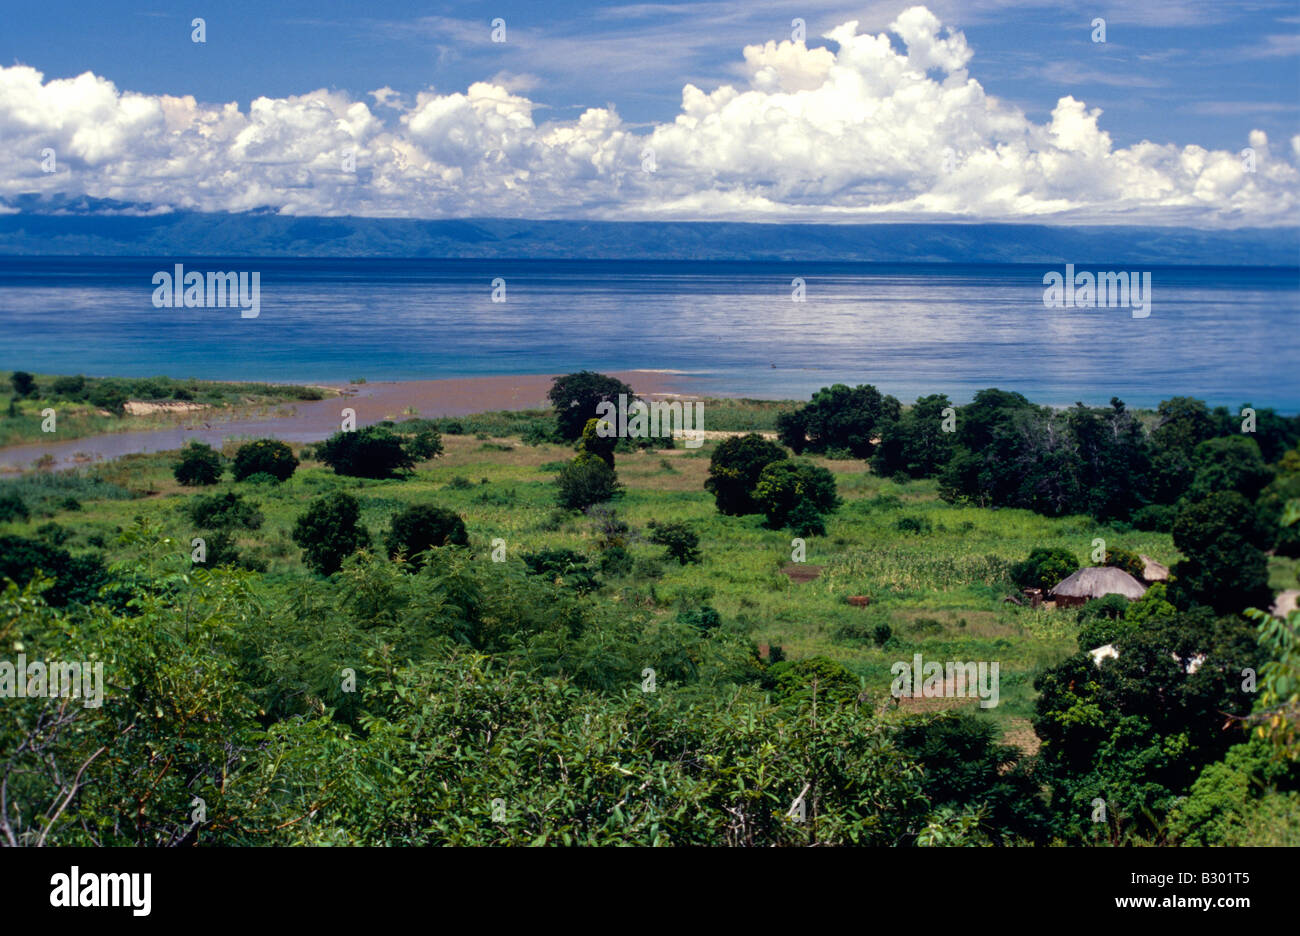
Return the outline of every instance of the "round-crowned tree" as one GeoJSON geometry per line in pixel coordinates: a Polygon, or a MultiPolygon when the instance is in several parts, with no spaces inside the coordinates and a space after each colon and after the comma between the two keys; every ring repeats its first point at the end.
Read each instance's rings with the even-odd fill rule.
{"type": "Polygon", "coordinates": [[[337,432],[318,446],[317,457],[340,475],[384,480],[414,469],[414,462],[403,446],[402,439],[385,426],[368,426],[352,432],[337,432]]]}
{"type": "Polygon", "coordinates": [[[826,469],[801,459],[786,459],[770,463],[761,472],[754,493],[754,498],[766,515],[769,526],[774,528],[785,527],[798,507],[801,520],[806,523],[809,508],[822,515],[836,510],[841,502],[837,495],[834,476],[826,469]]]}
{"type": "Polygon", "coordinates": [[[416,504],[408,507],[394,516],[385,542],[390,559],[403,555],[412,569],[417,569],[423,564],[420,554],[430,549],[451,545],[468,546],[468,537],[465,525],[461,517],[452,511],[428,504],[416,504]]]}
{"type": "Polygon", "coordinates": [[[216,484],[220,479],[223,470],[219,454],[210,446],[194,440],[182,450],[180,460],[173,467],[173,472],[177,482],[184,486],[204,486],[216,484]]]}
{"type": "Polygon", "coordinates": [[[264,473],[273,477],[279,481],[284,481],[291,477],[299,463],[288,445],[278,440],[270,439],[260,439],[243,445],[236,451],[232,471],[235,481],[242,481],[255,474],[264,473]]]}
{"type": "Polygon", "coordinates": [[[710,459],[709,476],[704,485],[705,489],[714,495],[717,511],[729,515],[742,515],[762,512],[762,507],[754,500],[753,493],[761,473],[770,464],[784,459],[788,456],[783,448],[755,433],[742,436],[733,436],[720,441],[710,459]]]}
{"type": "Polygon", "coordinates": [[[588,420],[599,416],[595,408],[602,402],[617,402],[620,394],[626,395],[629,405],[635,397],[633,390],[627,385],[615,378],[591,371],[584,371],[555,378],[547,397],[555,408],[557,432],[564,441],[572,442],[579,439],[588,420]]]}
{"type": "Polygon", "coordinates": [[[1273,596],[1268,584],[1268,562],[1262,547],[1271,544],[1272,536],[1249,501],[1236,491],[1220,491],[1184,506],[1179,511],[1172,528],[1173,543],[1186,557],[1175,565],[1169,591],[1174,604],[1184,608],[1190,603],[1208,605],[1218,614],[1235,614],[1251,606],[1269,607],[1273,596]]]}
{"type": "Polygon", "coordinates": [[[360,507],[355,498],[343,491],[321,496],[310,504],[306,512],[298,518],[292,535],[294,542],[302,548],[304,564],[319,574],[328,575],[338,571],[346,557],[368,546],[370,542],[369,532],[360,523],[360,507]]]}

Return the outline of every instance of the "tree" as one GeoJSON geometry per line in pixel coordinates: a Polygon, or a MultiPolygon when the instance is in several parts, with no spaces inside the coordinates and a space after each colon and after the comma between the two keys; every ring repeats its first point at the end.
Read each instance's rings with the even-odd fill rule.
{"type": "Polygon", "coordinates": [[[1191,456],[1192,478],[1188,493],[1189,498],[1198,500],[1216,491],[1236,491],[1252,502],[1273,479],[1275,473],[1265,463],[1256,440],[1247,436],[1239,434],[1225,437],[1218,437],[1199,443],[1191,456]]]}
{"type": "Polygon", "coordinates": [[[180,461],[174,465],[173,472],[177,482],[184,486],[206,486],[215,484],[221,479],[222,469],[220,456],[210,445],[192,440],[182,451],[180,461]]]}
{"type": "Polygon", "coordinates": [[[1185,558],[1174,566],[1170,591],[1174,604],[1184,608],[1191,603],[1207,605],[1220,614],[1237,613],[1251,606],[1267,607],[1271,603],[1272,593],[1268,585],[1267,558],[1262,549],[1272,542],[1271,532],[1260,520],[1252,504],[1236,491],[1221,491],[1187,504],[1179,511],[1172,529],[1173,542],[1185,558]]]}
{"type": "Polygon", "coordinates": [[[581,455],[563,466],[557,476],[557,500],[560,506],[567,509],[582,510],[599,503],[613,499],[622,493],[622,488],[614,471],[601,459],[587,455],[581,455]]]}
{"type": "Polygon", "coordinates": [[[841,502],[837,495],[834,477],[828,470],[801,459],[773,461],[762,470],[753,496],[766,515],[769,526],[775,528],[785,527],[796,509],[804,502],[818,514],[826,514],[838,508],[841,502]]]}
{"type": "Polygon", "coordinates": [[[1224,729],[1225,716],[1245,716],[1255,699],[1241,690],[1243,669],[1259,670],[1263,656],[1250,628],[1241,618],[1220,618],[1203,608],[1194,613],[1157,618],[1117,639],[1117,656],[1097,664],[1082,652],[1041,674],[1033,683],[1039,694],[1033,728],[1043,743],[1039,756],[1043,777],[1050,786],[1059,833],[1085,839],[1096,835],[1092,803],[1098,797],[1105,799],[1111,823],[1123,822],[1148,835],[1191,784],[1202,767],[1220,758],[1242,735],[1224,729]]]}
{"type": "Polygon", "coordinates": [[[597,405],[603,402],[612,402],[617,404],[619,395],[625,395],[629,404],[635,399],[634,393],[628,385],[612,377],[590,371],[583,371],[555,378],[547,397],[555,408],[557,432],[563,441],[574,442],[580,438],[588,420],[598,416],[597,405]]]}
{"type": "Polygon", "coordinates": [[[232,472],[235,481],[243,481],[253,474],[265,473],[282,482],[292,476],[299,463],[291,448],[283,442],[272,439],[262,439],[244,444],[237,450],[234,460],[232,472]]]}
{"type": "Polygon", "coordinates": [[[337,432],[318,446],[317,457],[340,475],[376,479],[392,478],[413,470],[414,462],[404,449],[401,438],[384,426],[368,426],[352,432],[337,432]]]}
{"type": "Polygon", "coordinates": [[[1107,549],[1103,565],[1120,569],[1142,582],[1145,569],[1145,563],[1137,553],[1119,548],[1114,549],[1107,549]]]}
{"type": "Polygon", "coordinates": [[[21,398],[26,398],[36,395],[38,388],[34,378],[30,373],[23,371],[14,371],[11,375],[11,383],[17,396],[21,398]]]}
{"type": "Polygon", "coordinates": [[[389,558],[404,555],[411,569],[419,569],[423,562],[419,554],[431,549],[450,545],[469,546],[464,520],[455,512],[428,504],[416,504],[408,507],[394,516],[386,540],[389,558]]]}
{"type": "Polygon", "coordinates": [[[881,431],[881,442],[872,457],[872,472],[888,477],[899,475],[915,478],[934,476],[951,459],[956,443],[956,432],[944,431],[945,411],[952,405],[944,393],[919,398],[914,405],[895,421],[884,426],[881,431]]]}
{"type": "Polygon", "coordinates": [[[1079,562],[1073,553],[1061,547],[1034,547],[1026,559],[1013,565],[1010,570],[1010,577],[1020,588],[1038,588],[1048,592],[1067,577],[1079,569],[1079,562]]]}
{"type": "Polygon", "coordinates": [[[443,454],[444,450],[441,435],[434,428],[424,428],[406,443],[406,453],[415,461],[423,461],[431,459],[443,454]]]}
{"type": "Polygon", "coordinates": [[[661,522],[651,520],[648,525],[650,532],[649,541],[666,547],[666,557],[677,560],[681,565],[701,562],[698,536],[683,521],[661,522]]]}
{"type": "Polygon", "coordinates": [[[295,543],[303,549],[303,562],[317,574],[330,575],[339,570],[345,557],[369,546],[370,534],[359,522],[360,508],[355,498],[343,491],[320,496],[312,502],[305,513],[298,518],[292,536],[295,543]]]}
{"type": "Polygon", "coordinates": [[[752,496],[762,470],[772,463],[787,458],[785,449],[755,433],[750,433],[743,436],[731,436],[718,443],[711,456],[708,477],[703,487],[714,495],[718,512],[728,515],[741,515],[763,512],[752,496]]]}
{"type": "Polygon", "coordinates": [[[882,394],[872,385],[861,385],[851,388],[843,384],[836,384],[815,393],[809,403],[799,409],[781,414],[777,421],[779,440],[798,455],[806,451],[821,453],[833,450],[846,450],[859,459],[871,457],[875,445],[873,439],[887,425],[898,421],[902,407],[896,398],[882,394]]]}

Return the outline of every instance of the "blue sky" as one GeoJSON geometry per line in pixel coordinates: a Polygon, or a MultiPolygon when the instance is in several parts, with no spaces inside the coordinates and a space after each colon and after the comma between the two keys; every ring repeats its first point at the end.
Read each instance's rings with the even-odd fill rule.
{"type": "MultiPolygon", "coordinates": [[[[255,98],[288,99],[322,89],[366,106],[391,129],[419,107],[418,94],[462,95],[476,82],[486,82],[524,100],[531,125],[574,123],[590,108],[617,113],[618,132],[632,139],[673,123],[680,113],[687,83],[708,94],[725,85],[751,87],[743,48],[790,39],[792,18],[805,19],[808,49],[838,50],[823,34],[854,19],[859,34],[885,34],[909,3],[842,3],[819,0],[620,4],[586,2],[392,3],[190,2],[183,8],[105,0],[93,6],[59,2],[9,4],[0,38],[0,66],[35,68],[45,84],[90,72],[122,93],[195,98],[199,106],[234,103],[246,114],[255,98]],[[496,16],[506,20],[507,42],[492,43],[489,26],[496,16]],[[206,19],[206,43],[189,41],[193,16],[206,19]],[[370,93],[391,88],[386,108],[370,93]]],[[[1297,163],[1287,143],[1300,132],[1300,3],[1205,3],[1187,0],[1070,5],[1006,2],[926,3],[945,36],[959,31],[969,51],[968,76],[1003,109],[1020,113],[1031,128],[1049,126],[1063,97],[1102,112],[1095,122],[1113,151],[1151,143],[1236,154],[1262,131],[1276,160],[1297,163]],[[1095,17],[1106,19],[1106,42],[1092,42],[1095,17]]],[[[697,162],[690,170],[695,189],[732,185],[722,176],[749,175],[744,192],[724,201],[689,196],[685,170],[663,204],[680,215],[805,215],[819,196],[826,212],[872,204],[865,190],[883,183],[891,195],[878,201],[905,213],[961,214],[952,198],[918,203],[895,165],[814,190],[817,165],[803,165],[775,188],[766,185],[776,168],[737,164],[710,175],[697,162]]],[[[1196,181],[1149,184],[1130,173],[1120,185],[1124,199],[1181,217],[1200,199],[1196,181]],[[1155,190],[1182,184],[1186,198],[1176,204],[1155,190]]],[[[515,170],[514,182],[484,182],[490,208],[510,210],[499,186],[532,185],[555,166],[521,163],[516,147],[537,143],[492,139],[515,170]]],[[[133,194],[123,179],[90,181],[103,160],[85,147],[65,138],[69,171],[80,169],[84,194],[133,194]]],[[[1054,179],[1017,182],[1035,213],[1080,210],[1080,197],[1054,179]]],[[[425,138],[419,141],[431,185],[455,185],[468,170],[425,138]]],[[[612,217],[626,183],[582,194],[574,211],[612,217]]],[[[342,202],[324,195],[313,204],[324,212],[392,213],[373,199],[342,202]]],[[[951,140],[958,155],[995,151],[1008,137],[986,127],[981,144],[951,140]]],[[[1214,178],[1219,215],[1240,221],[1251,208],[1243,194],[1231,205],[1214,178]]],[[[519,204],[517,212],[553,216],[562,209],[552,193],[519,204]]],[[[430,201],[421,214],[471,214],[473,205],[443,198],[430,201]]],[[[239,209],[238,201],[195,194],[186,207],[239,209]]],[[[1019,210],[1011,198],[974,208],[981,218],[1019,210]]],[[[161,186],[150,202],[184,205],[188,196],[161,186]]],[[[310,201],[268,198],[267,205],[312,211],[310,201]]],[[[68,192],[73,179],[44,180],[35,190],[68,192]]],[[[365,177],[368,136],[355,129],[365,177]]],[[[261,177],[247,182],[275,188],[285,181],[261,177]]],[[[0,194],[16,194],[24,183],[10,179],[0,194]]],[[[810,90],[799,77],[785,92],[810,90]]],[[[932,68],[927,77],[942,83],[946,71],[932,68]]],[[[905,41],[893,34],[893,49],[906,54],[905,41]]],[[[824,122],[789,133],[826,131],[824,122]]],[[[65,117],[49,117],[47,127],[64,127],[65,117]]],[[[631,209],[649,215],[642,197],[631,209]]],[[[604,140],[591,146],[629,149],[604,140]]],[[[946,148],[932,135],[925,146],[946,148]]]]}

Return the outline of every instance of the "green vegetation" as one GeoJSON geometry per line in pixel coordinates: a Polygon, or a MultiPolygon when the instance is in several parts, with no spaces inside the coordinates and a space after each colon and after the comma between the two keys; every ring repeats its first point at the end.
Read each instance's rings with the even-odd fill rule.
{"type": "Polygon", "coordinates": [[[194,409],[210,408],[221,410],[223,415],[269,413],[279,406],[328,398],[334,391],[309,386],[181,380],[165,377],[139,378],[106,378],[75,376],[35,375],[9,371],[6,382],[14,391],[8,416],[0,422],[0,447],[49,439],[42,431],[42,411],[50,407],[56,413],[58,438],[64,440],[130,429],[160,427],[195,418],[194,409]],[[178,411],[131,416],[126,413],[127,401],[166,405],[178,411]]]}
{"type": "MultiPolygon", "coordinates": [[[[830,845],[1296,843],[1300,701],[1297,621],[1239,609],[1272,598],[1257,583],[1296,588],[1296,560],[1263,552],[1297,514],[1278,486],[1300,463],[1286,447],[1265,463],[1270,479],[1250,496],[1215,485],[1262,480],[1251,454],[1193,486],[1218,422],[1193,401],[1179,401],[1150,425],[1118,408],[1063,423],[1082,440],[1099,419],[1151,456],[1137,461],[1114,449],[1097,464],[1167,466],[1077,490],[1078,500],[1011,485],[981,446],[1005,447],[1049,417],[1014,395],[986,390],[945,443],[919,437],[947,401],[933,397],[919,416],[864,391],[843,395],[852,412],[806,419],[802,459],[757,436],[707,441],[701,449],[617,450],[617,470],[591,450],[556,442],[552,414],[376,425],[288,454],[300,464],[275,484],[217,478],[200,494],[172,474],[177,454],[137,455],[74,473],[0,481],[0,642],[32,659],[105,661],[107,690],[102,707],[28,703],[0,708],[8,796],[0,834],[45,836],[48,844],[578,844],[830,845]],[[1075,610],[1009,603],[1025,583],[1050,589],[1102,538],[1108,562],[1132,570],[1139,552],[1173,568],[1174,579],[1132,602],[1109,595],[1075,610]],[[924,661],[997,661],[999,704],[982,709],[974,697],[895,698],[890,691],[894,666],[924,661]],[[1115,506],[1169,508],[1173,530],[1145,529],[1115,506]],[[412,441],[437,432],[440,454],[416,460],[412,441]],[[68,806],[51,821],[46,806],[78,775],[68,806]],[[1096,664],[1084,651],[1109,644],[1117,654],[1096,664]],[[193,796],[206,800],[206,822],[191,819],[193,796]],[[1243,672],[1257,673],[1259,692],[1243,691],[1243,672]]],[[[1087,474],[1091,449],[1070,449],[1057,466],[1087,474]]]]}

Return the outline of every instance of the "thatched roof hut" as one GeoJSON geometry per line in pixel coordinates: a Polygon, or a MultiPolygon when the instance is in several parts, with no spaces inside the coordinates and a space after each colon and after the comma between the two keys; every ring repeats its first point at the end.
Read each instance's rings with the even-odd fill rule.
{"type": "Polygon", "coordinates": [[[1170,573],[1168,567],[1152,559],[1144,554],[1140,554],[1139,557],[1144,564],[1142,575],[1143,580],[1148,583],[1152,583],[1162,581],[1167,581],[1170,573]]]}
{"type": "Polygon", "coordinates": [[[1146,587],[1125,571],[1114,567],[1094,566],[1080,569],[1059,583],[1051,593],[1058,606],[1079,605],[1091,599],[1103,597],[1110,594],[1119,594],[1133,601],[1143,596],[1146,587]]]}

